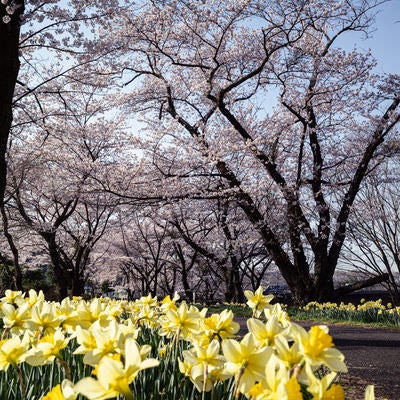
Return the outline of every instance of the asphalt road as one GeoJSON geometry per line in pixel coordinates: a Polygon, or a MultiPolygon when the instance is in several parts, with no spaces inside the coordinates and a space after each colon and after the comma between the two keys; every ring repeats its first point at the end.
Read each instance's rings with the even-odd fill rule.
{"type": "Polygon", "coordinates": [[[376,394],[381,398],[386,397],[391,400],[400,400],[400,330],[381,328],[360,327],[334,324],[330,326],[330,333],[336,346],[345,356],[346,363],[348,367],[350,376],[361,378],[361,380],[375,385],[376,394]]]}

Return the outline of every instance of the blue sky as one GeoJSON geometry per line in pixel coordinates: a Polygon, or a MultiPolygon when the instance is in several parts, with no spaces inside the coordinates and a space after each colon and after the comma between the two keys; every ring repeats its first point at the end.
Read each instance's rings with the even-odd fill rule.
{"type": "Polygon", "coordinates": [[[352,33],[342,38],[344,43],[351,48],[355,46],[358,48],[366,50],[370,48],[373,55],[378,61],[377,72],[394,73],[400,73],[400,0],[393,0],[380,6],[379,11],[376,17],[375,30],[367,40],[361,35],[357,36],[352,33]]]}

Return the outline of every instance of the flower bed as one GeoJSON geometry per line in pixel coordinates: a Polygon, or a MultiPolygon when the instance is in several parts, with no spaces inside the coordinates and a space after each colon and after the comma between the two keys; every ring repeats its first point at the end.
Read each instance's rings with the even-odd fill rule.
{"type": "MultiPolygon", "coordinates": [[[[291,321],[279,304],[270,305],[271,297],[263,295],[261,288],[254,293],[247,291],[248,304],[253,310],[253,317],[247,320],[248,333],[242,338],[236,336],[239,326],[230,310],[208,315],[206,308],[200,309],[168,296],[160,301],[150,295],[132,302],[100,298],[87,301],[80,298],[66,299],[59,303],[46,301],[42,294],[31,290],[26,297],[20,292],[7,291],[1,302],[3,332],[0,344],[0,399],[68,399],[94,399],[99,400],[112,398],[129,399],[241,399],[248,398],[260,400],[341,399],[346,398],[338,375],[347,371],[343,354],[335,348],[326,326],[313,326],[307,331],[291,321]]],[[[374,399],[373,386],[366,389],[366,399],[374,399]]]]}
{"type": "Polygon", "coordinates": [[[362,299],[360,304],[357,306],[351,303],[335,303],[329,302],[325,303],[311,302],[302,308],[292,312],[296,318],[317,319],[323,319],[335,321],[346,321],[356,323],[377,324],[391,327],[400,327],[400,307],[393,307],[391,303],[383,304],[381,300],[371,301],[365,301],[362,299]]]}

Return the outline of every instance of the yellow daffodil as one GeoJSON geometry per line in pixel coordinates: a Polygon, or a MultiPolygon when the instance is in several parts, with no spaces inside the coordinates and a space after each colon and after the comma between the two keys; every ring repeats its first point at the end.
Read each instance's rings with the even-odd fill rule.
{"type": "Polygon", "coordinates": [[[179,294],[176,291],[175,293],[172,299],[171,299],[170,295],[167,295],[161,302],[161,310],[164,312],[169,309],[173,309],[176,310],[177,308],[176,303],[180,298],[179,294]]]}
{"type": "Polygon", "coordinates": [[[368,385],[365,392],[365,400],[375,400],[374,386],[372,385],[368,385]]]}
{"type": "Polygon", "coordinates": [[[247,320],[247,325],[249,332],[253,334],[257,342],[262,346],[270,346],[274,344],[275,337],[280,334],[284,331],[284,329],[281,324],[280,324],[276,315],[274,315],[265,323],[264,323],[257,319],[251,318],[247,320]]]}
{"type": "Polygon", "coordinates": [[[89,328],[92,322],[90,314],[87,308],[84,306],[85,302],[83,301],[74,301],[69,298],[65,298],[60,305],[60,313],[65,317],[62,323],[62,328],[70,334],[74,334],[78,326],[85,329],[89,328]]]}
{"type": "Polygon", "coordinates": [[[60,351],[68,345],[70,338],[66,338],[60,328],[53,333],[49,334],[41,338],[29,351],[26,357],[25,361],[29,364],[33,366],[37,366],[47,364],[53,362],[55,358],[60,358],[60,351]]]}
{"type": "Polygon", "coordinates": [[[5,295],[2,299],[2,302],[14,303],[15,304],[20,305],[24,303],[25,302],[24,297],[24,295],[22,291],[13,291],[8,289],[5,291],[5,295]]]}
{"type": "Polygon", "coordinates": [[[4,328],[9,329],[11,333],[19,334],[24,332],[26,323],[30,317],[30,307],[28,303],[23,303],[18,307],[16,307],[12,304],[8,303],[4,303],[1,308],[3,316],[3,322],[4,328]]]}
{"type": "Polygon", "coordinates": [[[41,289],[38,294],[34,289],[30,289],[28,293],[28,297],[25,298],[25,300],[29,305],[31,307],[38,302],[43,302],[45,299],[43,291],[41,289]]]}
{"type": "Polygon", "coordinates": [[[289,369],[296,365],[300,364],[303,359],[303,355],[300,351],[299,347],[297,343],[293,343],[289,345],[288,339],[281,335],[277,335],[274,340],[274,346],[276,353],[280,360],[284,362],[289,369]]]}
{"type": "Polygon", "coordinates": [[[239,331],[240,327],[238,323],[233,321],[234,315],[231,310],[224,310],[219,314],[213,314],[209,317],[204,319],[203,323],[203,327],[205,335],[211,340],[217,338],[220,340],[224,339],[231,338],[239,331]]]}
{"type": "Polygon", "coordinates": [[[53,387],[51,391],[47,393],[43,398],[42,396],[42,400],[65,400],[65,398],[61,390],[61,385],[59,384],[54,387],[53,387]]]}
{"type": "Polygon", "coordinates": [[[313,400],[344,400],[345,396],[343,388],[339,384],[333,383],[333,382],[337,375],[334,371],[324,376],[320,379],[316,377],[311,367],[308,364],[305,369],[308,379],[308,385],[307,389],[313,396],[313,400]]]}
{"type": "Polygon", "coordinates": [[[227,374],[224,374],[223,370],[225,358],[219,354],[220,348],[219,340],[213,339],[208,345],[204,347],[197,343],[195,343],[193,349],[183,351],[183,355],[185,362],[191,366],[188,375],[196,387],[200,391],[210,391],[215,382],[226,379],[231,375],[227,374]]]}
{"type": "Polygon", "coordinates": [[[44,301],[37,301],[31,308],[31,318],[26,321],[26,326],[33,331],[41,332],[39,333],[42,334],[54,333],[55,329],[61,325],[65,318],[62,314],[60,314],[55,304],[44,301]]]}
{"type": "Polygon", "coordinates": [[[121,362],[108,357],[103,357],[99,363],[97,370],[97,380],[90,377],[84,378],[75,385],[75,390],[85,396],[90,400],[101,400],[115,397],[120,394],[124,395],[127,400],[133,400],[133,395],[129,386],[141,370],[158,366],[159,362],[154,359],[148,359],[142,360],[139,346],[134,340],[129,338],[125,344],[125,365],[121,362]]]}
{"type": "Polygon", "coordinates": [[[80,316],[84,318],[85,322],[87,321],[89,323],[89,327],[93,323],[97,321],[101,323],[105,320],[112,319],[111,315],[108,315],[105,310],[106,310],[107,304],[103,302],[98,297],[89,302],[80,302],[78,306],[78,312],[80,316]]]}
{"type": "Polygon", "coordinates": [[[77,326],[76,331],[76,338],[79,345],[79,346],[74,352],[74,354],[85,354],[95,349],[96,349],[97,345],[96,343],[96,339],[92,333],[92,332],[86,329],[83,329],[79,326],[77,326]]]}
{"type": "Polygon", "coordinates": [[[290,318],[287,313],[287,312],[283,310],[281,305],[278,303],[270,307],[265,308],[264,311],[265,316],[267,321],[271,319],[272,317],[276,317],[281,325],[284,327],[288,327],[290,324],[290,318]]]}
{"type": "Polygon", "coordinates": [[[272,356],[265,367],[265,378],[253,386],[249,391],[247,395],[256,400],[302,400],[303,398],[300,385],[293,374],[290,378],[290,373],[288,369],[286,369],[284,364],[280,362],[277,358],[272,356]]]}
{"type": "Polygon", "coordinates": [[[150,294],[146,296],[143,296],[137,301],[143,305],[147,305],[151,307],[156,307],[157,305],[157,298],[156,296],[154,297],[150,294]]]}
{"type": "Polygon", "coordinates": [[[244,290],[244,294],[248,300],[246,304],[253,310],[253,317],[259,317],[265,308],[269,307],[270,303],[274,296],[272,295],[263,295],[263,288],[260,286],[254,293],[249,290],[244,290]]]}
{"type": "Polygon", "coordinates": [[[292,324],[290,330],[293,335],[294,340],[299,344],[299,351],[303,353],[306,362],[313,366],[318,366],[322,364],[326,365],[332,371],[343,372],[347,372],[347,368],[344,362],[344,357],[342,353],[333,347],[334,345],[331,337],[328,333],[328,327],[324,326],[312,326],[308,332],[303,328],[296,324],[292,324]]]}
{"type": "Polygon", "coordinates": [[[29,337],[27,333],[25,333],[22,339],[19,336],[15,336],[9,339],[4,340],[0,342],[0,370],[5,371],[9,368],[10,365],[15,366],[25,361],[25,360],[30,343],[29,337]]]}
{"type": "Polygon", "coordinates": [[[83,363],[94,366],[98,364],[102,357],[120,352],[120,345],[122,341],[121,332],[119,329],[119,324],[114,320],[109,320],[104,325],[105,319],[102,325],[100,321],[95,321],[89,329],[90,332],[95,341],[94,347],[85,354],[83,363]]]}
{"type": "Polygon", "coordinates": [[[78,394],[75,390],[74,385],[70,380],[65,379],[62,383],[57,385],[41,399],[44,400],[74,400],[76,399],[78,394]]]}
{"type": "Polygon", "coordinates": [[[137,316],[137,324],[140,326],[152,327],[157,319],[156,317],[157,313],[156,309],[148,304],[144,304],[140,309],[140,310],[137,316]]]}
{"type": "Polygon", "coordinates": [[[247,334],[241,342],[231,339],[227,339],[222,342],[223,353],[227,361],[225,366],[227,372],[235,376],[237,390],[243,393],[247,392],[255,383],[264,377],[265,366],[273,353],[272,347],[259,347],[253,336],[251,334],[247,334]]]}
{"type": "Polygon", "coordinates": [[[201,317],[198,311],[194,309],[189,309],[186,303],[184,302],[175,310],[170,309],[166,311],[164,318],[162,318],[161,325],[162,323],[159,333],[162,336],[172,337],[176,335],[181,337],[187,339],[193,334],[197,332],[199,327],[199,323],[198,322],[201,317]]]}

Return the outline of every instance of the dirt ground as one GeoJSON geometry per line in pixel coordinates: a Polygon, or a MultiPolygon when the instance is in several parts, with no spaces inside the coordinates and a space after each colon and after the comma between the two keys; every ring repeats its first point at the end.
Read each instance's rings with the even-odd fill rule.
{"type": "MultiPolygon", "coordinates": [[[[329,331],[337,348],[344,353],[349,372],[350,373],[342,375],[341,381],[346,393],[346,400],[364,400],[364,394],[366,386],[370,384],[375,385],[375,395],[377,400],[400,400],[400,329],[375,328],[345,325],[347,324],[332,324],[326,323],[329,327],[329,331]]],[[[246,332],[245,318],[239,318],[237,319],[241,326],[241,333],[246,332]]],[[[298,322],[303,326],[308,327],[316,323],[298,322]]]]}

